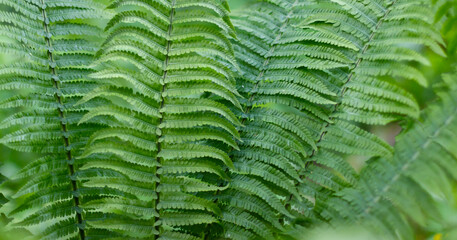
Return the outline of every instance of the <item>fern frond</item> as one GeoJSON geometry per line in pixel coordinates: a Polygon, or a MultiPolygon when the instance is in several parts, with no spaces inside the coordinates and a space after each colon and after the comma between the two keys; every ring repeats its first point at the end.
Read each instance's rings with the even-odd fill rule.
{"type": "Polygon", "coordinates": [[[243,74],[237,79],[239,92],[246,98],[240,100],[245,113],[238,113],[243,117],[241,133],[240,151],[235,149],[231,153],[235,168],[230,171],[231,179],[228,189],[219,193],[214,197],[223,208],[222,225],[226,231],[224,237],[265,238],[270,239],[281,235],[283,230],[284,217],[293,217],[284,206],[284,201],[292,195],[301,200],[295,184],[302,181],[297,172],[306,164],[303,160],[315,147],[316,129],[322,118],[329,120],[326,111],[318,108],[331,106],[336,103],[331,99],[336,95],[329,84],[320,79],[330,74],[325,70],[345,66],[347,59],[332,45],[319,45],[317,41],[308,45],[303,42],[313,37],[292,26],[292,17],[300,2],[279,1],[278,5],[271,3],[260,3],[252,5],[248,10],[238,12],[232,16],[239,40],[234,42],[235,52],[243,74]],[[303,34],[304,38],[282,42],[287,33],[303,34]],[[247,221],[240,221],[233,217],[242,214],[247,221]],[[276,212],[282,215],[271,214],[276,212]]]}
{"type": "Polygon", "coordinates": [[[19,92],[16,96],[6,100],[1,103],[3,109],[17,109],[16,113],[2,120],[1,126],[9,132],[1,138],[0,142],[11,148],[22,151],[41,153],[45,156],[32,162],[17,175],[14,181],[25,182],[12,198],[12,200],[1,209],[14,219],[9,227],[16,228],[25,228],[41,239],[56,239],[85,238],[85,212],[81,206],[88,197],[83,194],[87,190],[82,184],[82,178],[93,175],[111,175],[109,172],[90,173],[79,170],[80,164],[75,158],[81,154],[86,141],[94,129],[93,125],[77,125],[89,105],[74,106],[76,102],[94,87],[94,83],[86,76],[93,71],[90,66],[98,46],[102,31],[97,25],[89,23],[91,19],[102,19],[106,16],[100,5],[88,0],[72,1],[40,0],[1,0],[0,5],[12,8],[12,12],[0,11],[0,30],[6,38],[2,38],[1,48],[22,58],[20,62],[2,66],[0,72],[0,90],[19,92]]]}
{"type": "MultiPolygon", "coordinates": [[[[297,26],[306,31],[316,31],[322,34],[335,33],[334,40],[342,38],[356,48],[340,49],[349,60],[348,67],[331,71],[337,96],[335,105],[331,108],[328,114],[330,121],[321,125],[315,148],[308,158],[305,169],[301,171],[301,175],[312,188],[320,186],[331,191],[342,189],[341,187],[355,182],[353,176],[347,171],[348,167],[338,164],[342,159],[333,162],[331,156],[337,154],[360,155],[370,157],[391,155],[392,149],[388,144],[367,133],[354,124],[369,125],[382,125],[405,117],[416,119],[419,115],[419,108],[413,96],[401,87],[401,80],[412,80],[421,85],[427,86],[426,78],[410,62],[429,63],[412,45],[428,47],[438,54],[445,55],[442,49],[444,43],[439,34],[434,28],[430,3],[423,1],[388,1],[384,2],[372,1],[330,0],[332,1],[306,2],[296,15],[301,22],[297,26]]],[[[310,191],[306,188],[308,198],[315,199],[326,198],[328,193],[322,189],[310,191]]],[[[292,208],[301,209],[299,201],[293,200],[292,208]]]]}
{"type": "MultiPolygon", "coordinates": [[[[287,212],[311,217],[314,213],[308,209],[316,199],[325,198],[327,190],[334,191],[355,183],[354,170],[338,155],[388,156],[392,154],[392,149],[388,144],[362,129],[358,124],[383,124],[405,117],[418,118],[419,108],[412,95],[403,89],[394,79],[413,79],[426,86],[425,79],[418,70],[408,65],[412,61],[428,64],[427,60],[404,43],[423,44],[441,55],[443,42],[431,24],[427,4],[419,1],[410,5],[403,1],[380,3],[373,1],[266,1],[252,5],[249,9],[234,14],[232,18],[240,41],[235,42],[236,55],[243,73],[238,80],[239,91],[247,100],[240,101],[244,107],[243,124],[247,126],[241,130],[241,153],[259,151],[271,152],[276,157],[280,156],[292,166],[300,177],[297,182],[293,175],[281,173],[282,168],[274,173],[276,178],[288,177],[298,190],[279,185],[270,175],[272,171],[258,173],[262,168],[253,171],[245,167],[232,171],[232,175],[244,175],[243,181],[261,181],[258,188],[273,189],[276,197],[284,202],[287,211],[272,206],[273,210],[284,214],[280,221],[284,223],[294,222],[287,212]],[[410,26],[413,30],[416,25],[434,34],[430,36],[394,27],[401,25],[410,26]],[[262,121],[267,116],[286,116],[282,120],[270,118],[268,122],[262,121]],[[305,123],[292,129],[289,124],[299,121],[305,123]],[[403,58],[400,68],[392,63],[403,58]]],[[[251,153],[248,157],[234,152],[234,166],[244,166],[245,162],[268,162],[274,168],[279,165],[251,153]]],[[[267,231],[278,232],[270,221],[267,231]]],[[[260,214],[245,209],[241,209],[257,218],[260,214]]],[[[230,211],[241,208],[229,206],[230,211]]],[[[254,234],[260,234],[251,229],[254,234]]]]}
{"type": "MultiPolygon", "coordinates": [[[[97,67],[99,71],[91,75],[101,85],[83,97],[78,104],[84,104],[99,100],[108,101],[109,105],[100,105],[85,115],[80,122],[106,125],[92,136],[83,156],[100,159],[86,164],[82,169],[110,169],[118,172],[123,177],[110,177],[90,180],[85,184],[95,187],[107,186],[125,192],[100,211],[95,207],[89,211],[108,215],[107,219],[91,222],[91,226],[128,238],[196,239],[205,225],[217,222],[222,210],[207,196],[212,192],[224,191],[228,177],[225,168],[235,168],[225,149],[238,148],[236,141],[240,137],[236,128],[242,124],[231,108],[241,109],[236,90],[233,69],[237,68],[233,51],[229,38],[234,36],[233,27],[228,17],[228,9],[225,1],[213,0],[166,0],[158,1],[133,0],[123,1],[114,1],[111,6],[117,13],[106,26],[109,35],[98,54],[97,67]],[[147,207],[147,211],[142,212],[127,205],[147,207]]],[[[92,203],[98,206],[107,200],[96,200],[92,203]]]]}
{"type": "Polygon", "coordinates": [[[452,186],[451,182],[456,180],[457,156],[455,149],[457,138],[455,131],[457,124],[457,110],[456,86],[457,74],[444,75],[444,82],[439,93],[440,101],[427,107],[422,114],[423,122],[416,122],[413,127],[398,137],[398,142],[395,147],[395,154],[393,158],[372,159],[362,174],[357,184],[352,188],[345,189],[338,193],[336,197],[325,204],[329,209],[323,209],[323,215],[335,223],[341,221],[364,226],[384,236],[389,236],[393,239],[409,239],[413,237],[412,222],[426,230],[432,221],[439,221],[441,217],[436,203],[452,199],[452,186]],[[411,196],[415,197],[416,201],[411,201],[411,196]]]}

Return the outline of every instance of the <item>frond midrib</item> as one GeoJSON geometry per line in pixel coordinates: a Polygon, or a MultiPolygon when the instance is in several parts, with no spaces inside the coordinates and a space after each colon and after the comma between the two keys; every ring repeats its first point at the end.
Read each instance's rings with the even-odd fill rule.
{"type": "MultiPolygon", "coordinates": [[[[369,47],[371,42],[376,34],[377,30],[381,26],[385,19],[391,11],[392,6],[399,0],[395,0],[388,8],[385,13],[378,21],[369,38],[365,44],[362,50],[361,55],[363,55],[367,51],[369,47]]],[[[312,159],[319,151],[319,144],[325,137],[327,133],[326,129],[332,125],[332,121],[327,121],[322,130],[316,143],[316,149],[313,150],[309,157],[310,161],[307,162],[304,170],[306,171],[309,166],[314,163],[312,159]]],[[[346,80],[341,88],[338,98],[340,100],[344,97],[349,84],[354,76],[355,71],[360,65],[363,60],[363,57],[358,57],[353,68],[350,70],[350,74],[348,75],[348,79],[346,80]]],[[[338,111],[342,101],[339,101],[337,103],[329,114],[329,119],[332,120],[335,118],[332,115],[338,111]]],[[[302,180],[305,176],[301,173],[302,180]]]]}
{"type": "MultiPolygon", "coordinates": [[[[72,189],[73,192],[77,192],[78,188],[77,181],[73,177],[75,173],[74,165],[74,160],[72,155],[69,136],[67,127],[67,123],[65,114],[62,108],[57,108],[58,114],[61,119],[60,123],[62,130],[62,139],[63,137],[65,151],[68,163],[69,177],[72,189]]],[[[60,78],[57,72],[53,54],[49,49],[52,49],[51,36],[49,25],[47,18],[46,8],[42,6],[41,10],[43,18],[43,27],[46,34],[45,38],[46,46],[48,47],[47,54],[50,62],[49,67],[52,76],[56,76],[52,80],[54,86],[58,92],[60,91],[59,82],[56,80],[60,78]]],[[[80,239],[85,240],[85,232],[83,226],[83,218],[81,213],[78,209],[80,208],[80,203],[79,196],[73,194],[73,198],[76,209],[76,216],[78,224],[79,233],[80,239]]],[[[56,100],[59,106],[63,106],[63,102],[61,97],[56,92],[55,96],[56,100]]],[[[46,6],[45,0],[39,0],[43,6],[46,6]]]]}
{"type": "MultiPolygon", "coordinates": [[[[261,70],[255,79],[255,83],[253,87],[250,92],[251,96],[250,95],[243,107],[244,114],[248,115],[253,108],[253,101],[256,96],[258,92],[257,90],[262,82],[261,80],[264,75],[272,57],[277,45],[277,42],[281,39],[293,13],[294,8],[299,2],[299,0],[294,0],[293,4],[290,6],[290,10],[288,11],[286,16],[281,25],[276,36],[270,45],[268,51],[264,57],[264,61],[261,67],[261,70]]],[[[242,126],[244,126],[248,118],[243,118],[241,122],[242,126]]],[[[232,153],[236,150],[232,148],[230,152],[232,153]]],[[[214,201],[217,203],[218,198],[214,201]]],[[[244,131],[240,128],[240,132],[244,131]]],[[[227,174],[228,172],[230,170],[227,170],[227,174]]]]}
{"type": "MultiPolygon", "coordinates": [[[[160,183],[160,174],[158,173],[161,165],[161,161],[159,155],[162,149],[161,141],[159,141],[162,136],[163,132],[160,127],[162,124],[164,119],[163,115],[165,114],[161,110],[163,109],[165,101],[164,97],[164,93],[166,90],[166,80],[168,73],[167,69],[170,57],[170,51],[172,42],[171,37],[172,32],[173,28],[173,21],[175,9],[175,4],[176,0],[172,0],[170,12],[169,23],[167,35],[167,42],[166,51],[163,69],[164,69],[162,80],[163,85],[160,93],[161,99],[159,110],[161,114],[157,128],[157,138],[156,142],[157,148],[157,157],[158,167],[155,167],[155,171],[156,175],[159,180],[158,182],[154,183],[154,190],[156,193],[160,183]]],[[[157,213],[159,213],[159,209],[156,209],[160,202],[160,194],[157,194],[157,198],[154,200],[154,207],[157,213]]],[[[154,220],[155,224],[160,218],[160,216],[156,216],[154,220]]],[[[158,235],[154,235],[154,239],[158,239],[158,235]]],[[[159,232],[158,225],[156,231],[159,232]]]]}

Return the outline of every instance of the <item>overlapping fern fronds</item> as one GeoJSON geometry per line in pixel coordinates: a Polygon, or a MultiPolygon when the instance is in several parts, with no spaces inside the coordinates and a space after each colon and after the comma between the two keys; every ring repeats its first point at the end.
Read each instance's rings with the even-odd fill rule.
{"type": "Polygon", "coordinates": [[[425,124],[418,124],[401,138],[394,157],[392,147],[366,130],[367,125],[382,125],[398,120],[418,118],[420,111],[414,97],[402,87],[407,80],[426,87],[426,78],[414,67],[420,64],[429,65],[429,60],[420,53],[425,47],[444,57],[444,43],[433,24],[444,26],[443,33],[451,40],[454,12],[445,9],[452,0],[442,0],[436,19],[429,0],[268,0],[258,1],[231,15],[225,0],[116,0],[105,10],[90,0],[0,0],[0,5],[9,9],[0,13],[0,50],[22,57],[23,61],[0,67],[0,91],[18,91],[17,95],[0,103],[0,108],[15,109],[16,113],[0,122],[0,127],[8,132],[0,142],[16,150],[37,153],[44,156],[25,167],[10,183],[24,184],[1,210],[14,220],[8,226],[26,229],[41,239],[289,239],[291,231],[323,221],[361,223],[398,237],[408,238],[411,234],[408,219],[413,217],[418,225],[427,225],[426,218],[434,218],[434,202],[447,195],[449,179],[455,179],[456,152],[448,145],[455,142],[453,130],[457,122],[454,116],[456,106],[454,77],[447,75],[441,102],[424,112],[425,124]],[[345,160],[348,155],[359,155],[373,159],[358,181],[355,171],[345,160]],[[107,17],[104,42],[99,39],[103,31],[90,19],[107,17]],[[409,193],[416,193],[423,206],[406,203],[409,193]],[[444,151],[441,159],[432,154],[444,151]],[[441,175],[431,180],[431,174],[441,175]]]}
{"type": "Polygon", "coordinates": [[[342,49],[342,53],[350,59],[349,68],[333,71],[341,83],[337,92],[336,104],[329,114],[329,121],[320,128],[320,134],[316,144],[317,148],[307,160],[307,166],[301,173],[307,180],[303,188],[319,201],[319,195],[325,198],[325,191],[311,187],[316,185],[332,191],[340,189],[338,182],[327,178],[329,174],[328,168],[333,169],[331,165],[322,164],[324,160],[332,159],[331,163],[342,154],[349,154],[367,156],[377,156],[390,155],[390,147],[385,143],[368,136],[354,124],[382,125],[403,118],[418,118],[419,108],[412,95],[400,87],[402,80],[411,80],[426,87],[427,83],[425,77],[409,63],[429,64],[428,60],[419,53],[420,47],[426,46],[438,54],[445,55],[442,49],[443,41],[438,31],[433,28],[433,15],[429,1],[366,1],[336,0],[332,1],[317,1],[301,9],[297,15],[303,19],[299,26],[308,31],[315,31],[321,34],[333,34],[330,38],[335,41],[339,38],[350,43],[353,48],[342,49]],[[361,140],[367,139],[372,141],[361,140]]]}
{"type": "Polygon", "coordinates": [[[425,229],[431,227],[430,223],[441,220],[438,207],[439,203],[452,198],[452,182],[457,181],[457,153],[455,147],[457,143],[457,136],[455,130],[457,126],[457,73],[444,75],[439,91],[440,101],[427,107],[422,114],[421,122],[416,122],[412,128],[399,137],[395,149],[395,156],[391,158],[373,159],[363,172],[355,187],[346,189],[340,192],[326,204],[328,208],[322,213],[335,223],[341,221],[353,224],[359,224],[375,230],[383,236],[402,239],[413,239],[413,228],[410,224],[411,221],[425,229]]]}
{"type": "Polygon", "coordinates": [[[279,237],[284,229],[284,224],[288,225],[295,218],[294,213],[311,217],[312,213],[313,197],[307,189],[298,189],[304,181],[300,171],[306,167],[306,158],[315,154],[319,147],[322,148],[314,170],[313,181],[339,190],[339,185],[346,185],[354,182],[354,171],[341,157],[333,154],[333,150],[345,153],[356,153],[368,156],[380,156],[390,154],[390,147],[375,136],[351,124],[345,119],[333,119],[332,113],[340,100],[339,92],[345,83],[344,69],[350,68],[352,61],[347,56],[348,52],[357,50],[357,46],[350,39],[317,29],[296,27],[302,20],[302,15],[309,7],[310,1],[266,1],[252,5],[248,9],[235,13],[232,17],[239,40],[235,45],[236,55],[242,69],[242,75],[238,80],[238,89],[245,99],[241,101],[245,112],[241,113],[245,127],[241,128],[241,137],[240,150],[232,152],[235,168],[231,173],[232,178],[229,188],[221,193],[218,200],[223,207],[223,224],[227,230],[224,237],[236,239],[264,238],[268,239],[279,237]],[[324,128],[328,135],[326,141],[319,142],[324,128]],[[235,217],[242,214],[242,219],[235,217]]]}
{"type": "Polygon", "coordinates": [[[106,27],[109,36],[98,54],[99,71],[91,75],[102,85],[84,97],[80,103],[101,99],[109,101],[108,105],[103,104],[89,112],[80,122],[104,123],[108,126],[92,135],[84,155],[97,159],[85,165],[84,169],[102,169],[116,171],[118,175],[105,175],[86,183],[93,187],[109,186],[125,193],[121,196],[92,202],[93,210],[103,216],[99,222],[91,222],[90,226],[106,230],[109,236],[115,235],[139,239],[196,239],[207,224],[217,222],[221,211],[205,194],[226,188],[226,168],[233,168],[233,164],[225,149],[238,148],[235,141],[239,136],[236,127],[241,123],[229,107],[240,108],[233,71],[236,65],[232,47],[229,38],[234,36],[233,27],[228,17],[228,7],[224,0],[153,0],[116,1],[110,6],[118,12],[106,27]]]}
{"type": "Polygon", "coordinates": [[[0,91],[18,91],[15,96],[0,102],[0,109],[17,109],[16,113],[2,120],[0,128],[9,129],[9,133],[2,137],[0,142],[15,150],[38,153],[44,156],[28,164],[14,179],[25,183],[12,197],[12,202],[4,206],[5,212],[14,219],[10,227],[24,227],[41,239],[58,239],[85,238],[85,221],[81,206],[87,196],[101,194],[102,190],[85,188],[81,184],[81,180],[94,173],[79,170],[80,162],[76,159],[81,153],[81,149],[95,126],[86,124],[82,125],[77,124],[89,105],[74,106],[76,102],[95,85],[86,76],[93,71],[89,67],[98,47],[101,31],[96,25],[90,24],[90,19],[102,19],[106,16],[98,5],[89,0],[68,1],[52,0],[1,0],[0,4],[13,10],[0,12],[0,32],[3,37],[0,46],[3,51],[22,58],[22,60],[0,67],[0,91]]]}
{"type": "MultiPolygon", "coordinates": [[[[414,79],[425,85],[425,79],[417,70],[407,65],[407,61],[417,60],[427,65],[428,61],[417,52],[401,44],[410,42],[427,45],[439,53],[443,53],[438,43],[442,43],[438,33],[434,31],[429,21],[417,20],[417,16],[404,14],[415,9],[426,16],[425,5],[387,2],[380,6],[374,2],[359,2],[264,1],[234,15],[233,19],[240,40],[235,48],[243,73],[238,83],[239,91],[245,95],[245,127],[241,132],[242,139],[241,150],[233,153],[236,168],[230,190],[257,196],[256,201],[290,217],[288,210],[306,215],[311,214],[308,209],[318,194],[324,194],[322,189],[316,190],[316,186],[337,190],[354,181],[353,172],[340,154],[352,154],[368,156],[382,156],[391,154],[391,149],[386,143],[356,126],[352,122],[367,124],[384,124],[405,116],[418,117],[418,107],[413,97],[389,77],[414,79]],[[432,34],[433,39],[394,28],[400,22],[405,22],[414,27],[420,24],[432,34]],[[394,59],[404,60],[397,69],[390,68],[394,59]],[[286,201],[287,210],[274,203],[286,201]],[[265,190],[253,193],[253,185],[265,190]],[[308,206],[304,205],[303,199],[308,200],[308,206]]],[[[266,238],[271,237],[272,231],[260,224],[265,222],[278,229],[276,218],[267,215],[245,202],[227,197],[227,201],[223,203],[231,214],[227,214],[226,220],[233,229],[226,234],[250,235],[238,232],[246,228],[266,238]],[[251,219],[260,219],[254,226],[244,222],[237,222],[232,216],[241,211],[251,219]]]]}
{"type": "MultiPolygon", "coordinates": [[[[305,165],[303,159],[315,146],[315,139],[318,133],[314,131],[327,117],[325,110],[319,109],[319,105],[326,106],[334,104],[330,97],[335,95],[321,79],[329,75],[322,70],[344,66],[347,59],[336,51],[326,47],[314,48],[316,54],[335,55],[333,59],[320,59],[309,54],[303,39],[294,39],[284,42],[283,35],[303,33],[298,29],[293,27],[291,21],[293,11],[302,1],[259,2],[244,10],[235,13],[232,17],[239,41],[234,42],[237,59],[242,69],[242,73],[237,82],[238,89],[244,97],[242,101],[244,113],[242,113],[244,126],[241,131],[240,151],[235,150],[231,153],[235,167],[231,174],[230,188],[220,193],[217,201],[223,208],[222,225],[226,228],[225,237],[233,239],[271,239],[279,236],[283,230],[282,224],[284,216],[293,217],[282,202],[292,194],[300,198],[295,185],[300,179],[297,171],[305,165]]],[[[316,37],[309,35],[310,41],[318,41],[316,37]]]]}

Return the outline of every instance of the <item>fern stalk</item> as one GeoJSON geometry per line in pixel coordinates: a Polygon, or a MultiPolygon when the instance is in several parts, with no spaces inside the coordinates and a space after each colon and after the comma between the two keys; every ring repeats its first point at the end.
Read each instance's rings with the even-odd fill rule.
{"type": "MultiPolygon", "coordinates": [[[[78,188],[76,180],[72,179],[75,173],[74,167],[72,163],[74,161],[71,150],[70,145],[70,141],[68,135],[67,124],[63,124],[67,122],[64,112],[59,108],[57,108],[58,113],[60,118],[62,119],[60,123],[63,131],[62,138],[63,140],[68,163],[69,177],[71,184],[73,193],[74,192],[73,196],[74,202],[76,209],[80,209],[80,203],[79,196],[76,195],[78,188]]],[[[59,83],[55,79],[59,79],[56,68],[52,52],[49,50],[47,52],[50,63],[49,69],[53,77],[52,80],[54,86],[58,92],[60,92],[59,83]]],[[[50,39],[51,34],[49,29],[45,7],[42,8],[43,22],[44,30],[46,35],[45,39],[48,49],[52,48],[52,45],[50,39]]],[[[80,211],[76,211],[76,216],[78,223],[80,226],[79,231],[80,239],[85,239],[85,234],[83,224],[83,219],[80,211]]],[[[56,93],[55,95],[58,105],[63,106],[63,104],[60,96],[56,93]]],[[[46,7],[45,0],[40,0],[42,5],[46,7]]]]}
{"type": "Polygon", "coordinates": [[[77,125],[77,121],[91,106],[87,103],[76,108],[75,103],[91,89],[95,84],[86,77],[93,70],[89,67],[101,36],[101,30],[89,19],[103,19],[110,16],[100,11],[100,5],[87,0],[75,1],[30,0],[24,1],[1,0],[1,4],[11,7],[13,12],[0,11],[0,31],[7,33],[0,46],[24,58],[9,65],[4,65],[0,76],[1,90],[19,90],[20,94],[1,103],[2,108],[23,107],[1,122],[0,127],[12,131],[1,138],[1,142],[15,150],[36,153],[43,156],[25,166],[9,183],[22,185],[14,195],[9,196],[12,200],[3,206],[2,211],[14,219],[7,228],[24,228],[41,239],[75,238],[86,239],[88,230],[86,222],[91,216],[83,205],[97,193],[102,194],[103,190],[99,188],[87,188],[83,183],[95,173],[80,168],[87,159],[80,159],[81,149],[95,125],[77,125]]]}
{"type": "MultiPolygon", "coordinates": [[[[171,41],[171,35],[173,28],[173,21],[175,0],[172,0],[169,20],[168,33],[167,31],[168,37],[166,45],[166,51],[164,65],[164,70],[162,79],[163,83],[163,86],[161,90],[161,100],[160,104],[159,111],[163,108],[165,101],[163,94],[166,89],[166,83],[165,81],[167,77],[168,72],[167,67],[168,67],[170,50],[172,42],[171,41]]],[[[159,119],[159,123],[158,128],[159,133],[156,139],[160,139],[162,135],[162,131],[160,126],[163,122],[163,115],[161,115],[159,119]]],[[[160,170],[161,161],[160,157],[157,157],[157,162],[159,163],[159,167],[155,167],[155,172],[158,179],[160,179],[160,175],[158,173],[159,168],[160,170]]],[[[154,204],[156,211],[159,212],[159,208],[158,210],[157,207],[160,202],[160,194],[158,194],[154,204]]],[[[157,151],[159,155],[162,149],[161,142],[157,140],[157,151]]],[[[154,184],[154,191],[157,192],[157,189],[160,184],[160,181],[154,184]]],[[[155,222],[159,221],[159,216],[155,217],[155,222]]],[[[154,235],[154,239],[158,239],[158,235],[154,235]]],[[[159,233],[159,229],[155,229],[158,231],[159,233]]]]}

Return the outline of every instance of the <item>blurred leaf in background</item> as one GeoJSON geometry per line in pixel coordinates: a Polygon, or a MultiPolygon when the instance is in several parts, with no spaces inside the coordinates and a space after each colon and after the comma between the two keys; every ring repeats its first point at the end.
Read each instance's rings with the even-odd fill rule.
{"type": "MultiPolygon", "coordinates": [[[[21,153],[16,151],[11,150],[3,145],[0,145],[0,174],[1,174],[7,177],[10,177],[26,164],[28,160],[33,159],[33,155],[25,153],[21,153]]],[[[10,63],[21,60],[16,57],[12,55],[7,54],[3,52],[0,52],[0,65],[10,63]]],[[[5,95],[5,91],[2,91],[2,94],[0,94],[0,106],[4,100],[20,93],[15,91],[12,91],[5,95]]],[[[0,113],[0,119],[3,119],[12,113],[7,111],[2,110],[0,113]]],[[[6,133],[1,128],[1,121],[0,123],[0,136],[2,136],[6,133]]]]}
{"type": "Polygon", "coordinates": [[[254,0],[228,0],[229,5],[231,9],[231,10],[235,10],[247,5],[250,3],[254,2],[254,0]]]}

